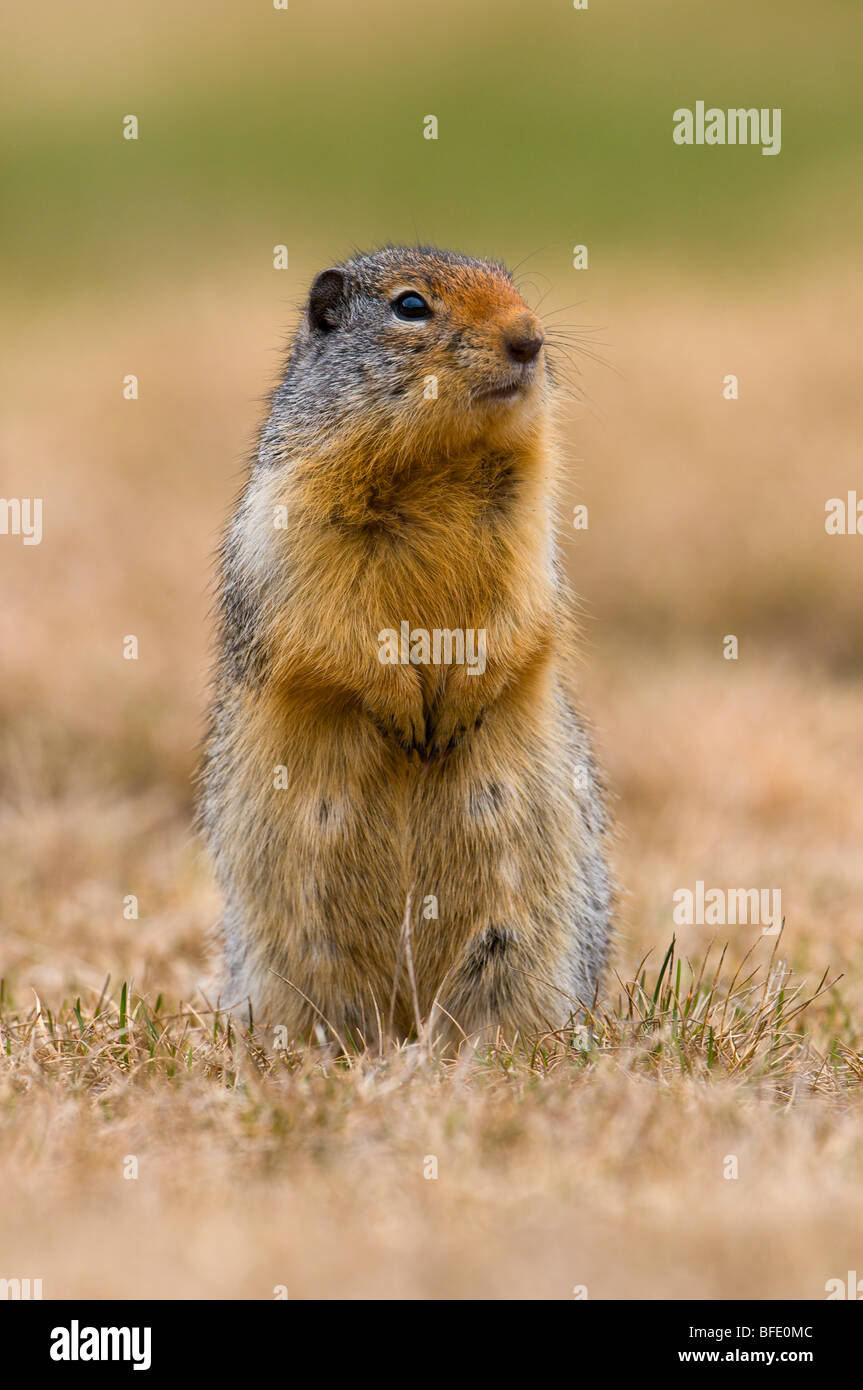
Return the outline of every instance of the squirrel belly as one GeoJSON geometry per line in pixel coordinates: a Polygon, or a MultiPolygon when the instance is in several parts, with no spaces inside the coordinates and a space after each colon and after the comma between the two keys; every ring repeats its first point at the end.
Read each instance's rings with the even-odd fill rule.
{"type": "Polygon", "coordinates": [[[223,1003],[306,1039],[319,1021],[355,1044],[389,1031],[405,1037],[424,1020],[437,1032],[530,1034],[561,1027],[593,1003],[609,950],[610,915],[603,802],[587,737],[572,700],[572,603],[558,562],[553,523],[555,460],[541,326],[501,266],[426,248],[389,248],[324,271],[315,281],[223,550],[216,691],[202,773],[201,817],[225,900],[223,1003]]]}

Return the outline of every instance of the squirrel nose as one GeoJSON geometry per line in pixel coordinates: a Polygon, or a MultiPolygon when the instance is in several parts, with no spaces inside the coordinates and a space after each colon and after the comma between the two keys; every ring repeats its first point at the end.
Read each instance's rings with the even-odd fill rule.
{"type": "Polygon", "coordinates": [[[528,363],[535,359],[543,345],[544,340],[538,320],[533,314],[526,313],[507,326],[504,332],[504,340],[507,352],[511,359],[520,363],[528,363]]]}

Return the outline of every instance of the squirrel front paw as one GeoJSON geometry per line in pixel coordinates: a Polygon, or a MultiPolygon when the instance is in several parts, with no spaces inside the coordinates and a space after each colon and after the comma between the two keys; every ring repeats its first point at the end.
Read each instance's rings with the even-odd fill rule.
{"type": "Polygon", "coordinates": [[[427,722],[427,758],[432,759],[445,759],[463,742],[466,737],[480,728],[484,720],[485,710],[481,708],[467,712],[458,708],[447,708],[442,710],[435,716],[431,716],[427,722]]]}
{"type": "Polygon", "coordinates": [[[423,755],[426,747],[425,720],[421,717],[417,718],[410,714],[372,715],[373,722],[384,739],[395,744],[411,758],[415,753],[423,755]]]}
{"type": "Polygon", "coordinates": [[[426,741],[426,721],[421,692],[418,683],[413,680],[393,680],[377,693],[379,698],[367,704],[367,709],[378,731],[387,742],[395,744],[410,757],[417,753],[424,753],[426,741]]]}

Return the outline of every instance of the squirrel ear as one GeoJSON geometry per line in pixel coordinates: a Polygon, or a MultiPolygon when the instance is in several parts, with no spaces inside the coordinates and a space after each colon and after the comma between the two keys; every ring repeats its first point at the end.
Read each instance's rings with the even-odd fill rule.
{"type": "Polygon", "coordinates": [[[347,277],[341,269],[331,268],[324,271],[317,276],[311,288],[308,306],[308,316],[312,328],[324,333],[329,333],[339,326],[347,309],[348,295],[347,277]]]}

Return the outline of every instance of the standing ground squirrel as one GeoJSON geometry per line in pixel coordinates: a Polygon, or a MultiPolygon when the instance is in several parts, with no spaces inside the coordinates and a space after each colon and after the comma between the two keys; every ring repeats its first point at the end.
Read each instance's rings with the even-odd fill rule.
{"type": "Polygon", "coordinates": [[[511,1036],[561,1027],[595,998],[609,944],[609,891],[603,844],[605,820],[589,745],[570,696],[572,601],[558,561],[553,524],[555,461],[542,327],[501,265],[427,248],[387,248],[326,270],[315,279],[244,490],[223,546],[217,688],[203,768],[202,820],[224,894],[225,1006],[247,1008],[299,1041],[322,1019],[356,1043],[375,1040],[388,1023],[404,1037],[421,1017],[472,1036],[498,1026],[511,1036]]]}

